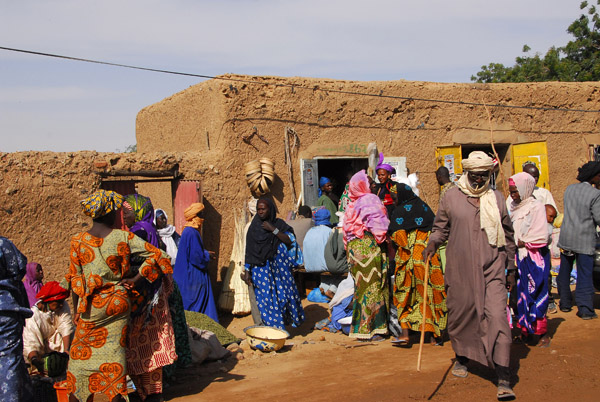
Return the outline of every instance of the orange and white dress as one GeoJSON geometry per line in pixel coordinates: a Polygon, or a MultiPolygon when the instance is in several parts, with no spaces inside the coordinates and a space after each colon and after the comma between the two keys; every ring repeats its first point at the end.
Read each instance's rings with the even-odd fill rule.
{"type": "Polygon", "coordinates": [[[172,274],[172,269],[168,255],[132,233],[116,229],[104,238],[99,238],[84,232],[73,237],[71,243],[69,271],[62,285],[79,296],[76,312],[80,314],[70,352],[70,359],[67,374],[67,386],[69,394],[73,394],[81,401],[86,401],[89,395],[99,393],[105,394],[110,400],[119,394],[127,395],[126,378],[126,351],[128,328],[131,305],[127,291],[119,282],[130,275],[130,259],[133,254],[145,258],[139,271],[146,280],[153,282],[165,274],[172,274]]]}

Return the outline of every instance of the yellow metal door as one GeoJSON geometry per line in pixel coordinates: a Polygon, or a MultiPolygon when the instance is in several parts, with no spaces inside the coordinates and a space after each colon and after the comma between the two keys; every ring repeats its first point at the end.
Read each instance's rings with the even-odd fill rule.
{"type": "Polygon", "coordinates": [[[437,167],[444,166],[448,169],[450,173],[450,177],[452,181],[456,181],[457,177],[455,176],[462,174],[462,167],[461,163],[462,157],[462,152],[460,144],[455,146],[451,146],[439,147],[436,150],[436,161],[437,167]]]}
{"type": "Polygon", "coordinates": [[[542,142],[532,142],[512,145],[512,156],[513,170],[514,174],[523,171],[522,165],[526,162],[534,162],[540,173],[539,181],[538,181],[537,186],[550,190],[549,179],[549,170],[546,141],[542,142]]]}

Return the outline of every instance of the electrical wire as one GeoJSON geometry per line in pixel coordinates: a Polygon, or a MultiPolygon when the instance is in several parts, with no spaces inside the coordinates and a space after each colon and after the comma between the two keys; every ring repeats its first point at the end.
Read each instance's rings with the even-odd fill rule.
{"type": "Polygon", "coordinates": [[[226,77],[182,72],[129,65],[109,62],[62,55],[0,46],[0,50],[16,52],[34,55],[98,64],[131,69],[168,74],[201,78],[252,84],[291,88],[293,90],[297,89],[349,95],[391,99],[435,103],[453,104],[471,106],[485,106],[498,108],[521,109],[544,111],[575,112],[586,113],[600,113],[600,110],[594,109],[580,109],[543,107],[499,104],[491,104],[450,100],[424,98],[410,97],[406,97],[394,95],[385,95],[382,90],[379,94],[340,90],[312,87],[308,87],[299,85],[270,82],[262,82],[258,81],[226,77]]]}

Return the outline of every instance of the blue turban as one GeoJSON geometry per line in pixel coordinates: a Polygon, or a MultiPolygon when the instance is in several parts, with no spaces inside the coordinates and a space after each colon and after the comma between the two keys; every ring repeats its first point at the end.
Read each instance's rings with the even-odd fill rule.
{"type": "Polygon", "coordinates": [[[325,208],[321,208],[316,211],[315,210],[314,216],[315,224],[316,226],[323,225],[329,225],[331,224],[330,220],[331,214],[329,210],[325,208]]]}
{"type": "Polygon", "coordinates": [[[329,183],[332,181],[328,178],[323,176],[323,177],[320,178],[319,183],[319,187],[318,191],[319,197],[322,195],[322,191],[321,188],[328,183],[329,183]]]}

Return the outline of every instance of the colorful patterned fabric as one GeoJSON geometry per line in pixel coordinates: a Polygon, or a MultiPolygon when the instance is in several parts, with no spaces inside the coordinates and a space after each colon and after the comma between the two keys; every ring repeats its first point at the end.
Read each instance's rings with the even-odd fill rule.
{"type": "Polygon", "coordinates": [[[348,182],[345,186],[344,191],[341,196],[340,199],[338,206],[338,211],[340,212],[344,212],[347,206],[350,202],[349,191],[349,185],[348,182]]]}
{"type": "Polygon", "coordinates": [[[27,259],[14,245],[10,240],[0,236],[0,334],[2,334],[0,338],[0,400],[10,402],[33,401],[33,391],[30,379],[26,369],[23,354],[23,346],[22,335],[25,318],[31,317],[33,313],[30,309],[26,291],[22,281],[26,273],[27,259]]]}
{"type": "MultiPolygon", "coordinates": [[[[397,309],[398,319],[401,327],[415,331],[421,331],[423,319],[422,313],[425,270],[425,263],[422,255],[429,238],[429,233],[417,229],[410,232],[400,230],[393,233],[391,238],[398,246],[395,259],[396,263],[395,280],[393,291],[393,302],[397,309]]],[[[439,253],[436,253],[430,260],[428,285],[427,290],[427,303],[425,313],[425,331],[434,333],[437,338],[446,327],[447,319],[446,297],[443,274],[441,268],[439,253]]]]}
{"type": "Polygon", "coordinates": [[[86,401],[90,394],[101,393],[111,399],[119,394],[126,395],[126,350],[130,309],[129,295],[123,286],[117,284],[123,279],[130,276],[130,257],[141,256],[144,260],[139,271],[146,280],[155,282],[163,274],[173,273],[168,256],[148,243],[131,233],[115,229],[104,238],[99,238],[84,232],[73,237],[71,241],[70,262],[69,271],[61,285],[65,288],[73,291],[79,298],[76,310],[80,314],[70,352],[70,358],[67,376],[67,389],[69,394],[74,394],[81,401],[86,401]]]}
{"type": "Polygon", "coordinates": [[[371,193],[366,173],[362,169],[352,177],[349,183],[349,195],[351,202],[347,207],[344,216],[344,241],[346,245],[349,240],[363,237],[365,231],[368,231],[374,236],[378,243],[384,242],[390,222],[388,218],[387,210],[376,195],[371,193]]]}
{"type": "Polygon", "coordinates": [[[285,244],[280,243],[275,256],[267,260],[263,266],[248,266],[251,270],[256,300],[261,316],[263,324],[283,329],[288,325],[296,327],[304,322],[305,316],[301,303],[296,284],[291,273],[293,261],[285,244]]]}
{"type": "Polygon", "coordinates": [[[527,254],[524,258],[517,257],[517,265],[519,276],[517,283],[518,299],[517,304],[518,326],[525,332],[532,334],[543,335],[546,329],[545,322],[549,299],[548,278],[550,274],[550,254],[547,247],[543,247],[538,250],[541,255],[543,263],[540,265],[532,258],[531,254],[527,254]]]}
{"type": "Polygon", "coordinates": [[[353,304],[352,322],[349,337],[361,339],[369,339],[378,334],[387,334],[388,330],[387,323],[387,312],[389,300],[389,294],[387,284],[388,258],[381,250],[371,232],[365,232],[363,237],[354,239],[348,242],[347,247],[348,258],[350,265],[350,271],[356,282],[353,304]]]}
{"type": "Polygon", "coordinates": [[[122,207],[123,196],[113,191],[99,190],[92,194],[92,195],[81,201],[82,208],[85,215],[89,216],[93,219],[101,217],[122,207]]]}
{"type": "Polygon", "coordinates": [[[189,340],[187,323],[181,295],[177,283],[173,280],[173,291],[169,297],[168,301],[175,338],[175,344],[177,359],[173,364],[163,367],[163,375],[167,378],[174,376],[176,368],[182,368],[190,365],[192,361],[192,357],[189,340]]]}
{"type": "Polygon", "coordinates": [[[21,338],[23,331],[23,319],[18,313],[10,312],[0,312],[0,332],[2,336],[0,340],[0,401],[15,402],[33,401],[33,390],[29,375],[26,368],[23,353],[23,343],[21,338]]]}
{"type": "Polygon", "coordinates": [[[154,225],[154,209],[150,198],[137,194],[126,195],[125,200],[126,205],[129,205],[134,213],[135,219],[135,223],[131,226],[130,231],[141,237],[149,243],[156,247],[160,246],[159,238],[156,227],[154,225]]]}
{"type": "Polygon", "coordinates": [[[400,230],[410,232],[416,229],[427,232],[431,230],[435,216],[428,204],[427,204],[414,193],[410,186],[403,184],[397,184],[397,205],[391,214],[390,223],[388,231],[390,234],[400,230]]]}
{"type": "Polygon", "coordinates": [[[162,286],[158,294],[158,300],[147,321],[144,315],[131,319],[127,348],[127,372],[132,379],[140,396],[144,399],[151,394],[162,393],[162,367],[170,365],[177,359],[173,327],[169,310],[168,299],[173,290],[173,278],[169,275],[165,275],[162,279],[162,286]]]}

